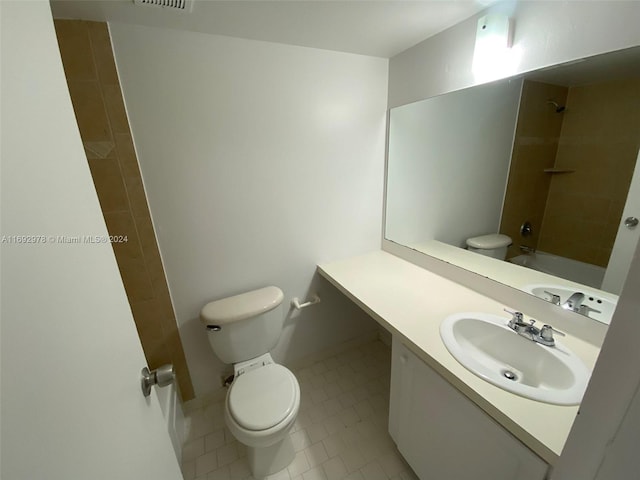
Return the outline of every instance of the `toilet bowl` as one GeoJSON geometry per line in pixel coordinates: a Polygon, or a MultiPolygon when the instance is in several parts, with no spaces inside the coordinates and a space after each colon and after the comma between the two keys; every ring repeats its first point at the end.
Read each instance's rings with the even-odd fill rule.
{"type": "Polygon", "coordinates": [[[227,393],[225,405],[225,423],[234,437],[247,447],[248,462],[254,478],[262,478],[284,469],[294,460],[295,453],[289,434],[300,408],[300,388],[295,375],[285,367],[276,363],[269,352],[278,341],[284,320],[280,307],[283,297],[282,291],[276,287],[268,287],[208,303],[202,310],[200,316],[208,331],[208,338],[214,352],[224,363],[232,363],[234,367],[234,378],[227,393]]]}
{"type": "Polygon", "coordinates": [[[254,477],[258,478],[275,473],[287,467],[294,458],[295,453],[289,433],[296,420],[300,405],[300,392],[299,385],[293,373],[283,366],[273,362],[269,353],[260,358],[260,366],[237,376],[228,391],[225,406],[225,423],[235,438],[247,447],[248,460],[254,477]]]}

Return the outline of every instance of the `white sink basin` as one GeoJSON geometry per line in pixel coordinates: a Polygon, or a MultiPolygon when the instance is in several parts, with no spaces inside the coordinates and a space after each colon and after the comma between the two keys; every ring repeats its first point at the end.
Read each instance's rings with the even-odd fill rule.
{"type": "Polygon", "coordinates": [[[565,302],[571,295],[577,292],[583,293],[586,296],[582,303],[600,312],[592,311],[588,313],[588,317],[606,324],[610,324],[611,319],[615,310],[618,298],[614,295],[599,291],[594,291],[587,288],[580,287],[575,289],[571,287],[556,285],[532,284],[523,286],[524,290],[540,298],[550,301],[551,297],[547,292],[560,296],[561,303],[565,302]]]}
{"type": "Polygon", "coordinates": [[[482,313],[470,312],[449,316],[441,323],[440,332],[443,342],[451,354],[467,369],[481,378],[503,389],[524,397],[543,402],[561,405],[575,405],[580,403],[590,377],[590,371],[576,355],[556,340],[556,346],[552,347],[541,345],[519,335],[507,326],[508,318],[482,313]]]}

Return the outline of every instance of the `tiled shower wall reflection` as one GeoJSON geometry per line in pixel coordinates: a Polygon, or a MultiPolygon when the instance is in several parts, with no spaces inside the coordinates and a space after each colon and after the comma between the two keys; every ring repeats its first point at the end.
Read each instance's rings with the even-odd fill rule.
{"type": "Polygon", "coordinates": [[[640,79],[632,78],[607,81],[573,87],[569,89],[555,165],[556,169],[574,171],[569,174],[559,174],[552,177],[538,246],[541,250],[603,267],[607,266],[616,236],[635,166],[640,142],[640,79]]]}
{"type": "Polygon", "coordinates": [[[629,79],[604,81],[570,88],[530,81],[524,83],[512,160],[502,216],[500,231],[515,240],[508,253],[508,258],[521,254],[519,246],[524,245],[567,258],[606,267],[612,250],[636,161],[640,140],[640,79],[629,79]],[[520,236],[520,225],[528,219],[533,227],[532,237],[520,236]],[[563,112],[556,112],[550,100],[567,107],[563,112]]]}
{"type": "Polygon", "coordinates": [[[193,390],[158,248],[129,127],[114,61],[107,25],[103,23],[71,20],[56,20],[55,25],[61,54],[73,105],[91,172],[107,227],[110,235],[128,237],[126,242],[113,244],[116,259],[149,367],[153,369],[165,363],[173,363],[182,397],[185,401],[194,397],[193,390]]]}
{"type": "Polygon", "coordinates": [[[563,116],[557,113],[547,104],[547,100],[552,99],[560,104],[565,105],[568,88],[525,80],[523,87],[508,182],[502,215],[500,231],[513,239],[513,243],[509,248],[507,259],[521,254],[518,246],[523,245],[538,249],[538,242],[552,176],[543,170],[554,167],[562,124],[563,116]],[[533,234],[529,237],[523,238],[520,234],[520,227],[526,219],[533,225],[533,234]]]}

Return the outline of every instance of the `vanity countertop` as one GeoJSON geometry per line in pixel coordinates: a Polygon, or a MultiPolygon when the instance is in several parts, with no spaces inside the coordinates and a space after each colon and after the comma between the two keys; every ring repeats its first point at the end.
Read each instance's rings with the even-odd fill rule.
{"type": "MultiPolygon", "coordinates": [[[[451,314],[463,312],[484,312],[509,317],[502,309],[506,307],[518,309],[516,305],[505,305],[384,251],[376,252],[318,266],[319,273],[357,304],[394,335],[398,335],[407,347],[549,464],[554,465],[561,452],[578,410],[578,406],[561,406],[542,403],[512,394],[481,379],[466,369],[449,353],[441,339],[439,329],[441,321],[451,314]]],[[[573,351],[592,371],[599,352],[599,348],[574,336],[568,335],[560,341],[573,351]]]]}

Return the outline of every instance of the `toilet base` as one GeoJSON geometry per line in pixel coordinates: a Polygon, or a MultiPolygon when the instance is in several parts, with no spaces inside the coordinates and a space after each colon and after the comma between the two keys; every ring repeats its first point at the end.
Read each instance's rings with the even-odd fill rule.
{"type": "Polygon", "coordinates": [[[247,451],[248,461],[253,477],[257,479],[260,479],[280,471],[287,467],[294,459],[295,453],[289,433],[284,438],[284,439],[270,446],[256,448],[247,446],[247,451]]]}

